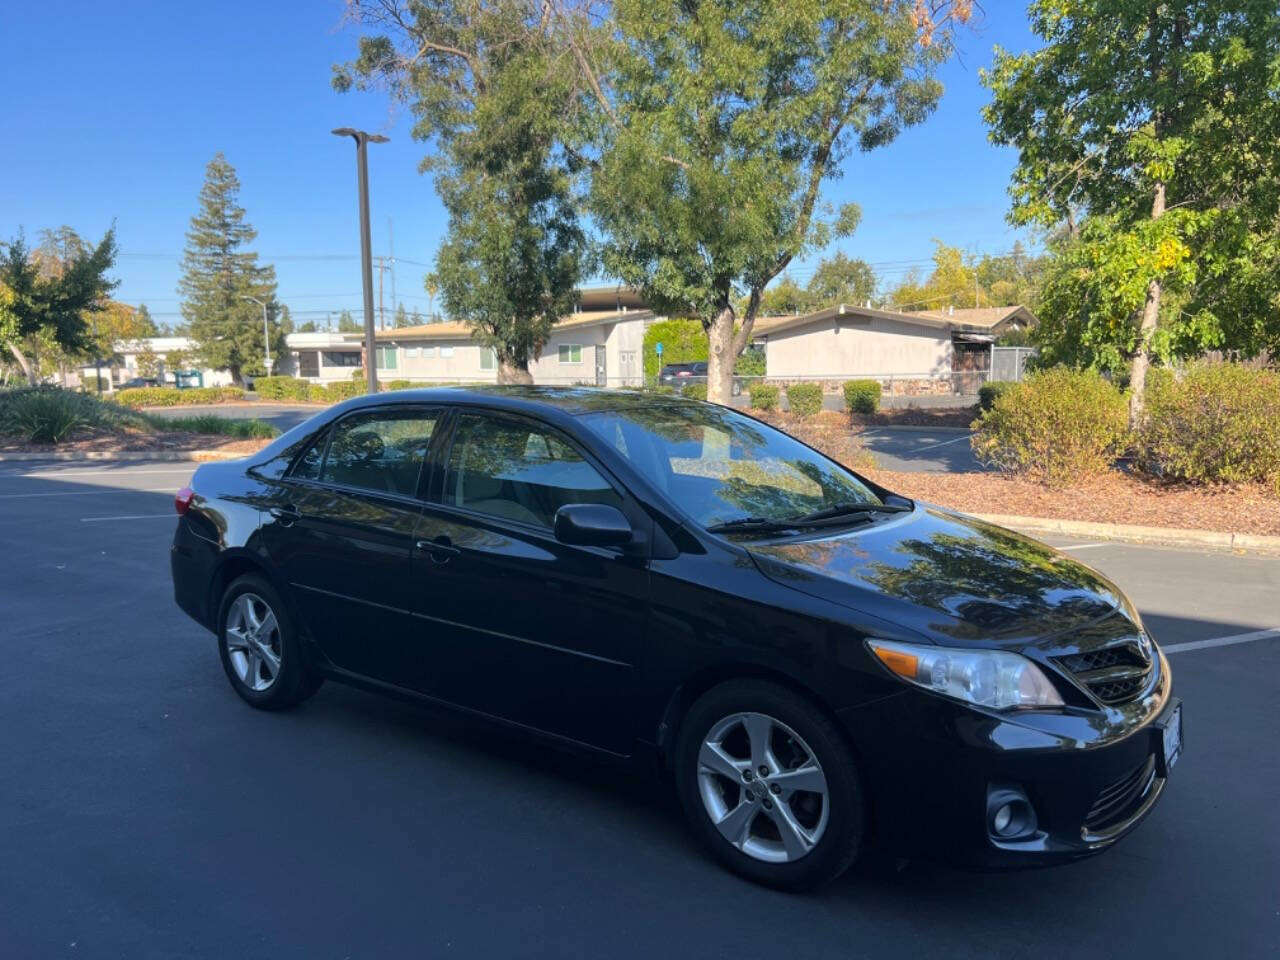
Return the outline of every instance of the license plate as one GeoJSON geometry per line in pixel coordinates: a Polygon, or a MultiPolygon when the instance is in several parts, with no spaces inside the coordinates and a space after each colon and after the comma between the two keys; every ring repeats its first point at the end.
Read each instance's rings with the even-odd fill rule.
{"type": "Polygon", "coordinates": [[[1167,724],[1163,730],[1163,743],[1166,772],[1171,769],[1181,754],[1182,748],[1182,707],[1180,703],[1174,710],[1167,724]]]}

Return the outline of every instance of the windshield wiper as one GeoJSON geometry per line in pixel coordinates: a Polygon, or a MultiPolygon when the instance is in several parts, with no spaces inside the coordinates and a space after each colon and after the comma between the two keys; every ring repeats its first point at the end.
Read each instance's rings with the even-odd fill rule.
{"type": "Polygon", "coordinates": [[[875,512],[909,512],[912,508],[904,505],[890,504],[877,504],[866,502],[851,502],[838,504],[797,518],[774,520],[758,517],[740,517],[707,526],[708,532],[771,532],[828,525],[846,516],[859,515],[875,512]]]}
{"type": "Polygon", "coordinates": [[[843,502],[797,518],[790,522],[808,523],[834,519],[853,514],[862,514],[872,512],[909,512],[912,508],[905,505],[864,502],[843,502]]]}
{"type": "Polygon", "coordinates": [[[705,528],[708,532],[714,533],[736,531],[754,531],[767,532],[792,529],[796,526],[795,522],[771,520],[764,518],[747,516],[732,519],[710,525],[705,528]]]}

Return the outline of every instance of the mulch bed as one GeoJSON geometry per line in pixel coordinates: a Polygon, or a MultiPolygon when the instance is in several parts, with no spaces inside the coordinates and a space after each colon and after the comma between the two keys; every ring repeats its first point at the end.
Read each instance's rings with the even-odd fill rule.
{"type": "Polygon", "coordinates": [[[1012,479],[989,473],[963,473],[943,474],[909,473],[862,468],[858,471],[895,492],[969,513],[1003,514],[1069,520],[1270,535],[1280,535],[1280,500],[1265,485],[1202,487],[1168,484],[1116,472],[1094,478],[1068,488],[1051,488],[1032,481],[1012,479]]]}
{"type": "Polygon", "coordinates": [[[909,426],[932,427],[959,427],[968,428],[978,414],[977,404],[966,407],[944,408],[905,408],[883,409],[874,414],[850,414],[850,419],[855,426],[909,426]]]}
{"type": "Polygon", "coordinates": [[[139,431],[114,431],[102,429],[85,429],[59,444],[35,444],[17,438],[0,436],[0,453],[65,453],[218,450],[227,452],[248,454],[260,449],[271,441],[264,439],[241,439],[220,435],[210,435],[179,431],[167,431],[151,433],[139,431]]]}

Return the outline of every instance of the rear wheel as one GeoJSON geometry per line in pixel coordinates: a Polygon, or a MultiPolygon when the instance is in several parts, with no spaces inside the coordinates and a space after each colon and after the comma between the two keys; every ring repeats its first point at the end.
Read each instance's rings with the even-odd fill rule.
{"type": "Polygon", "coordinates": [[[245,575],[234,581],[225,592],[220,608],[218,623],[219,653],[227,676],[236,692],[251,705],[263,709],[279,709],[296,705],[311,696],[323,682],[308,666],[293,622],[282,600],[268,581],[258,575],[245,575]]]}
{"type": "Polygon", "coordinates": [[[833,879],[845,871],[859,854],[864,828],[864,803],[854,758],[834,723],[806,699],[779,685],[755,679],[727,682],[705,693],[690,709],[680,727],[675,756],[677,786],[686,816],[717,858],[730,869],[756,882],[786,890],[802,890],[833,879]]]}

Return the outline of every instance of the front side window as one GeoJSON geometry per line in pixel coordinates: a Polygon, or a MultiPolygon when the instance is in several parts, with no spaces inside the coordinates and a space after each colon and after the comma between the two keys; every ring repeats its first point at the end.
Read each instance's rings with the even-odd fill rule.
{"type": "Polygon", "coordinates": [[[552,527],[559,507],[574,503],[602,503],[620,507],[622,499],[597,470],[555,433],[524,421],[471,414],[460,416],[449,459],[444,492],[445,503],[487,514],[548,528],[552,527]]]}
{"type": "Polygon", "coordinates": [[[415,495],[418,484],[418,477],[439,413],[434,410],[414,410],[396,409],[355,414],[339,421],[333,429],[326,453],[323,436],[295,465],[292,476],[383,493],[415,495]]]}
{"type": "Polygon", "coordinates": [[[582,359],[582,349],[581,345],[573,344],[561,344],[558,349],[559,364],[580,364],[582,359]]]}
{"type": "Polygon", "coordinates": [[[748,518],[782,522],[846,504],[882,504],[873,491],[846,469],[774,428],[721,407],[698,404],[654,404],[608,410],[584,415],[583,422],[623,455],[656,486],[666,492],[703,527],[748,518]]]}

